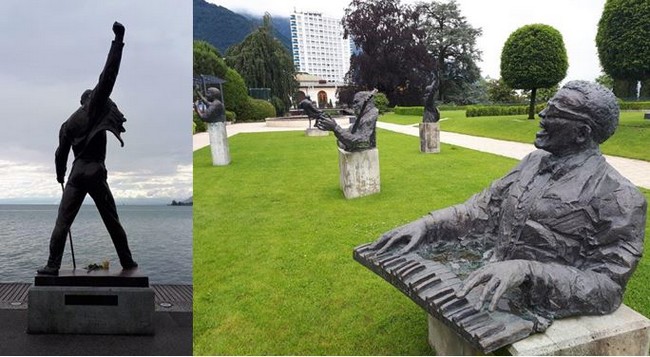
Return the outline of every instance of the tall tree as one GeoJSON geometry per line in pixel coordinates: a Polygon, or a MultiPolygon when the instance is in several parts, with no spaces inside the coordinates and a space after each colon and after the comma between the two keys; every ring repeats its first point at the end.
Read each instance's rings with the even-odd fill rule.
{"type": "Polygon", "coordinates": [[[615,94],[620,97],[636,96],[637,81],[644,81],[650,79],[650,0],[607,0],[598,27],[596,42],[599,58],[604,71],[618,83],[614,85],[615,94]]]}
{"type": "Polygon", "coordinates": [[[487,92],[489,101],[493,103],[503,103],[512,104],[518,100],[517,94],[516,94],[514,89],[509,86],[500,78],[498,79],[491,79],[487,80],[487,92]]]}
{"type": "Polygon", "coordinates": [[[425,35],[418,22],[419,15],[412,6],[400,4],[400,0],[352,0],[346,9],[342,22],[344,29],[344,38],[352,38],[354,43],[361,51],[351,56],[351,66],[347,76],[351,83],[366,89],[375,88],[387,95],[391,105],[421,105],[421,92],[431,79],[434,63],[423,42],[425,35]]]}
{"type": "Polygon", "coordinates": [[[262,25],[239,44],[230,47],[226,53],[226,63],[232,67],[240,73],[249,87],[262,88],[270,88],[272,96],[279,97],[286,107],[289,107],[291,97],[297,90],[298,84],[295,78],[295,71],[291,55],[285,47],[272,36],[271,18],[268,13],[264,16],[262,25]]]}
{"type": "Polygon", "coordinates": [[[555,28],[542,24],[531,24],[519,28],[510,35],[503,48],[501,56],[501,76],[506,83],[513,88],[531,90],[528,119],[534,119],[537,88],[549,88],[559,83],[566,75],[568,67],[568,60],[562,36],[555,28]]]}
{"type": "Polygon", "coordinates": [[[596,78],[595,82],[611,90],[613,89],[614,83],[614,79],[609,75],[605,73],[601,73],[601,75],[596,78]]]}
{"type": "Polygon", "coordinates": [[[462,97],[464,93],[481,79],[480,71],[476,63],[481,57],[481,53],[476,46],[476,40],[482,33],[482,28],[473,28],[462,14],[455,0],[447,2],[432,1],[428,3],[418,3],[416,12],[420,14],[421,28],[426,32],[425,42],[429,53],[435,58],[438,78],[440,82],[439,93],[439,101],[447,101],[452,98],[462,97]]]}

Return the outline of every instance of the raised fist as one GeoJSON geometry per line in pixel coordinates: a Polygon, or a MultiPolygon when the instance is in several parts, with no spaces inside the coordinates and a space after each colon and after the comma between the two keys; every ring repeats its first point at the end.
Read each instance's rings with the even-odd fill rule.
{"type": "Polygon", "coordinates": [[[114,22],[112,29],[115,35],[115,38],[118,40],[122,40],[124,36],[125,30],[124,26],[120,23],[116,21],[117,22],[114,22]]]}

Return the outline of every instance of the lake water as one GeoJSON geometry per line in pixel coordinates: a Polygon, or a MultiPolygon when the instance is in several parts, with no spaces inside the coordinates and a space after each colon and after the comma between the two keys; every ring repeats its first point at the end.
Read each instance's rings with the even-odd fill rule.
{"type": "MultiPolygon", "coordinates": [[[[143,274],[148,275],[151,283],[162,284],[192,284],[192,206],[117,206],[120,221],[127,233],[130,248],[133,256],[143,274]]],[[[55,223],[58,205],[0,205],[0,282],[33,282],[36,269],[46,264],[49,251],[49,239],[55,223]]],[[[83,205],[71,228],[77,266],[78,270],[90,264],[109,260],[111,270],[121,269],[118,258],[109,235],[95,206],[91,205],[83,205]]],[[[61,269],[72,269],[72,260],[69,243],[66,243],[61,269]]]]}

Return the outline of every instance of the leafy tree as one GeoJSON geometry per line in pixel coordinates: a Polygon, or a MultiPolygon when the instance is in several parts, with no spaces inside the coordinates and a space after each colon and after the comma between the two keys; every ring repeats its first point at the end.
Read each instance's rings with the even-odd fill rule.
{"type": "Polygon", "coordinates": [[[600,76],[595,79],[595,82],[611,90],[612,90],[614,86],[614,82],[613,78],[609,75],[603,72],[600,76]]]}
{"type": "Polygon", "coordinates": [[[421,28],[427,33],[424,41],[430,54],[435,58],[437,73],[440,84],[438,91],[438,101],[450,101],[452,96],[455,102],[468,102],[462,95],[475,86],[481,81],[480,71],[475,62],[481,59],[481,53],[476,46],[476,38],[482,34],[482,29],[472,27],[461,14],[460,10],[456,1],[452,0],[448,2],[442,2],[432,1],[428,3],[420,3],[415,11],[420,14],[421,28]]]}
{"type": "Polygon", "coordinates": [[[193,41],[193,71],[194,75],[204,74],[217,76],[227,81],[223,85],[223,89],[224,103],[227,109],[234,112],[239,116],[243,113],[248,103],[249,98],[247,92],[247,88],[244,81],[237,71],[227,66],[217,50],[211,45],[204,41],[193,41]]]}
{"type": "Polygon", "coordinates": [[[227,69],[227,66],[221,55],[217,49],[205,41],[197,40],[193,40],[193,72],[195,75],[202,74],[206,74],[215,75],[223,78],[227,69]]]}
{"type": "Polygon", "coordinates": [[[506,84],[501,78],[497,79],[489,79],[487,82],[487,92],[489,101],[493,103],[513,103],[517,101],[517,96],[514,89],[506,84]]]}
{"type": "Polygon", "coordinates": [[[353,99],[355,93],[361,90],[361,89],[357,87],[352,85],[346,86],[341,86],[337,88],[336,93],[336,97],[338,98],[337,107],[348,107],[348,108],[352,107],[353,99]]]}
{"type": "Polygon", "coordinates": [[[513,88],[531,90],[528,119],[534,119],[536,95],[537,89],[551,87],[559,83],[566,75],[568,64],[567,55],[561,33],[552,27],[542,24],[531,24],[519,28],[510,35],[503,48],[501,56],[501,76],[506,83],[513,88]]]}
{"type": "MultiPolygon", "coordinates": [[[[536,102],[547,102],[556,94],[559,89],[559,83],[553,86],[548,88],[538,88],[536,95],[536,102]]],[[[531,90],[524,90],[521,98],[527,100],[525,101],[530,101],[531,94],[531,90]]]]}
{"type": "Polygon", "coordinates": [[[297,90],[298,84],[295,78],[295,71],[291,55],[285,47],[272,36],[271,17],[267,12],[264,17],[262,25],[255,31],[248,36],[239,44],[230,47],[226,53],[226,63],[238,71],[242,76],[249,87],[264,88],[271,88],[271,95],[279,98],[285,103],[284,108],[289,108],[291,95],[297,90]]]}
{"type": "Polygon", "coordinates": [[[421,105],[421,93],[431,79],[434,64],[432,56],[428,53],[424,41],[425,33],[419,26],[419,14],[411,5],[402,5],[399,0],[352,0],[346,9],[342,23],[344,28],[344,38],[350,37],[361,52],[352,55],[350,62],[351,67],[347,75],[348,81],[363,89],[375,88],[386,95],[392,105],[421,105]]]}
{"type": "Polygon", "coordinates": [[[631,83],[614,85],[614,91],[617,96],[622,97],[636,96],[636,86],[638,81],[650,80],[650,2],[646,0],[607,0],[598,27],[596,42],[599,58],[604,71],[616,81],[626,81],[631,83]]]}

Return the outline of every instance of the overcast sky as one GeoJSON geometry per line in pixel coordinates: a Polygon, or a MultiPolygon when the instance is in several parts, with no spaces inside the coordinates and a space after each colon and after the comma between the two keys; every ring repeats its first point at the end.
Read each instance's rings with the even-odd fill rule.
{"type": "MultiPolygon", "coordinates": [[[[526,24],[541,23],[553,26],[561,32],[566,46],[569,62],[568,74],[564,81],[576,79],[593,80],[600,75],[601,71],[595,44],[597,25],[604,6],[605,0],[478,0],[458,0],[461,12],[472,26],[482,28],[483,34],[477,41],[478,47],[482,52],[482,62],[479,63],[483,76],[494,78],[500,78],[500,56],[503,45],[510,34],[518,28],[526,24]]],[[[300,0],[283,0],[270,2],[266,0],[207,0],[212,3],[223,6],[233,11],[241,10],[260,15],[266,12],[275,15],[288,17],[294,9],[301,11],[318,11],[333,17],[342,17],[349,0],[308,1],[300,0]]],[[[403,0],[402,3],[415,3],[414,0],[403,0]]]]}
{"type": "MultiPolygon", "coordinates": [[[[166,0],[122,0],[100,1],[71,0],[53,1],[41,0],[1,0],[0,5],[0,145],[0,203],[21,202],[58,203],[62,191],[55,176],[54,153],[58,145],[58,132],[61,125],[79,106],[79,98],[84,89],[95,87],[113,38],[112,25],[116,19],[126,27],[125,44],[120,72],[111,97],[118,105],[126,118],[123,146],[109,133],[106,165],[109,172],[109,183],[118,204],[152,199],[167,203],[172,199],[184,199],[192,195],[191,103],[192,33],[192,3],[188,1],[166,0]]],[[[72,164],[70,155],[68,174],[72,164]]]]}

